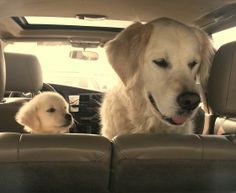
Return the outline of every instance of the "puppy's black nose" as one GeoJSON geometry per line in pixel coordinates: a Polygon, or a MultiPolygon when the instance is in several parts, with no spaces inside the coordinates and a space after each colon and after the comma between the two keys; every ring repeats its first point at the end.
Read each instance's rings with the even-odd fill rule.
{"type": "Polygon", "coordinates": [[[66,121],[70,122],[72,119],[72,115],[67,113],[65,116],[66,121]]]}
{"type": "Polygon", "coordinates": [[[177,101],[181,108],[185,110],[192,110],[196,108],[200,102],[200,98],[198,94],[197,93],[189,92],[183,92],[185,93],[181,93],[177,98],[177,101]]]}

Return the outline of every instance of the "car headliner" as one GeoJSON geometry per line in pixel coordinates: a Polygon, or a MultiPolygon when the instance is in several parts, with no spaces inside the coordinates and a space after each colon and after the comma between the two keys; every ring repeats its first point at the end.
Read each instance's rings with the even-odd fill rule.
{"type": "MultiPolygon", "coordinates": [[[[14,1],[10,0],[2,0],[0,3],[1,10],[0,15],[0,33],[3,39],[22,38],[46,38],[44,37],[64,38],[82,36],[93,36],[94,34],[85,33],[71,30],[67,31],[49,30],[45,31],[35,30],[24,30],[17,24],[13,21],[11,17],[16,16],[47,16],[74,17],[78,14],[97,14],[106,15],[108,19],[139,21],[146,22],[159,17],[169,17],[187,23],[198,24],[198,21],[203,17],[223,7],[236,2],[236,0],[158,0],[121,0],[117,1],[105,0],[94,1],[78,0],[21,0],[14,1]]],[[[108,39],[115,35],[113,33],[99,34],[98,36],[108,36],[108,39]]],[[[222,15],[214,15],[214,20],[222,19],[222,15]]]]}

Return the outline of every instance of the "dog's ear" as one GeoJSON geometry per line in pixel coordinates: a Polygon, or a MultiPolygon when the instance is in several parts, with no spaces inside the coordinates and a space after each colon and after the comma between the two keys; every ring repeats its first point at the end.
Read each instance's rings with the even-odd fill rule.
{"type": "Polygon", "coordinates": [[[137,22],[122,31],[115,39],[111,41],[106,44],[106,51],[108,59],[113,68],[119,76],[125,85],[127,83],[128,79],[132,77],[135,73],[141,60],[145,50],[146,44],[147,44],[152,31],[152,25],[150,24],[143,25],[143,24],[137,22]]]}
{"type": "Polygon", "coordinates": [[[201,59],[202,59],[198,73],[198,75],[200,79],[200,83],[204,91],[206,90],[209,74],[215,52],[211,38],[208,35],[208,34],[201,30],[197,28],[193,27],[193,30],[201,45],[201,59]]]}
{"type": "Polygon", "coordinates": [[[20,108],[15,117],[16,121],[20,124],[24,126],[26,126],[32,129],[36,129],[40,127],[40,121],[37,114],[37,108],[36,104],[32,104],[31,100],[30,102],[26,103],[20,108]]]}

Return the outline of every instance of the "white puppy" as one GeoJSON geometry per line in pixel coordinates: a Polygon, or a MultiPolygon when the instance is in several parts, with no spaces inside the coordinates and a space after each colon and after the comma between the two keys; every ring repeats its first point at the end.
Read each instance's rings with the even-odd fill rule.
{"type": "Polygon", "coordinates": [[[37,95],[30,101],[24,104],[19,110],[16,115],[16,120],[19,124],[23,125],[25,130],[32,133],[62,133],[68,131],[71,126],[72,126],[74,121],[72,116],[69,112],[69,106],[65,99],[59,94],[54,92],[44,92],[38,95],[37,95]]]}
{"type": "Polygon", "coordinates": [[[161,18],[145,24],[135,23],[124,30],[113,40],[106,45],[106,50],[109,61],[113,68],[121,79],[120,83],[112,90],[106,94],[101,107],[101,121],[102,127],[101,134],[110,139],[117,135],[135,133],[179,133],[186,134],[191,133],[193,128],[191,120],[200,101],[199,90],[199,86],[195,83],[198,78],[203,88],[206,87],[211,62],[214,52],[211,42],[206,33],[197,28],[183,24],[168,18],[161,18]]]}

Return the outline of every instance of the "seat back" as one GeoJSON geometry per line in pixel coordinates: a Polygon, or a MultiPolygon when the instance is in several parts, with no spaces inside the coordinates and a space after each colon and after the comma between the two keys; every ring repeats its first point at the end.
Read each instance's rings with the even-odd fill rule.
{"type": "Polygon", "coordinates": [[[20,107],[26,102],[31,99],[31,94],[30,97],[22,95],[22,93],[30,92],[34,94],[39,92],[43,85],[42,76],[42,72],[41,67],[38,60],[35,56],[26,54],[9,53],[5,53],[6,67],[6,90],[8,93],[15,92],[19,92],[21,97],[17,97],[7,96],[4,98],[4,102],[0,106],[0,132],[10,131],[15,132],[24,132],[23,127],[15,121],[15,116],[20,107]]]}
{"type": "Polygon", "coordinates": [[[1,40],[0,41],[0,103],[2,102],[4,95],[5,89],[6,77],[5,62],[3,51],[3,44],[1,40]]]}
{"type": "Polygon", "coordinates": [[[103,137],[94,135],[37,135],[27,134],[5,133],[0,133],[0,186],[1,193],[56,193],[89,193],[91,192],[104,193],[108,192],[111,152],[111,145],[110,141],[103,137]]]}
{"type": "Polygon", "coordinates": [[[218,136],[179,135],[165,135],[155,134],[148,135],[133,135],[121,136],[114,139],[114,144],[111,183],[111,190],[115,193],[148,193],[158,192],[163,193],[169,192],[176,193],[182,192],[211,193],[213,192],[222,193],[232,192],[236,190],[235,176],[236,176],[236,137],[218,136]]]}
{"type": "Polygon", "coordinates": [[[209,104],[214,114],[219,116],[236,117],[236,61],[236,42],[231,42],[220,47],[215,56],[214,59],[209,79],[208,86],[208,96],[209,104]]]}
{"type": "Polygon", "coordinates": [[[236,136],[215,136],[181,135],[141,134],[119,136],[112,141],[113,144],[107,139],[101,136],[93,135],[67,134],[45,135],[10,133],[0,133],[0,181],[1,193],[37,193],[41,192],[48,193],[54,192],[61,193],[87,193],[91,192],[102,193],[106,193],[110,192],[115,193],[153,193],[157,192],[164,193],[170,192],[175,193],[183,192],[210,193],[231,193],[236,191],[236,185],[235,181],[236,171],[236,136]]]}
{"type": "Polygon", "coordinates": [[[215,55],[208,83],[208,100],[210,108],[212,112],[210,119],[209,133],[211,134],[215,133],[230,132],[236,133],[236,130],[231,128],[236,128],[236,122],[230,120],[226,122],[223,119],[228,118],[236,117],[236,83],[235,85],[236,79],[236,42],[232,42],[227,44],[226,44],[219,48],[215,55]],[[216,118],[217,121],[215,125],[216,118]]]}
{"type": "Polygon", "coordinates": [[[36,56],[28,54],[9,53],[5,53],[6,67],[6,91],[12,91],[37,93],[42,87],[43,85],[42,74],[42,70],[39,62],[36,56]]]}

